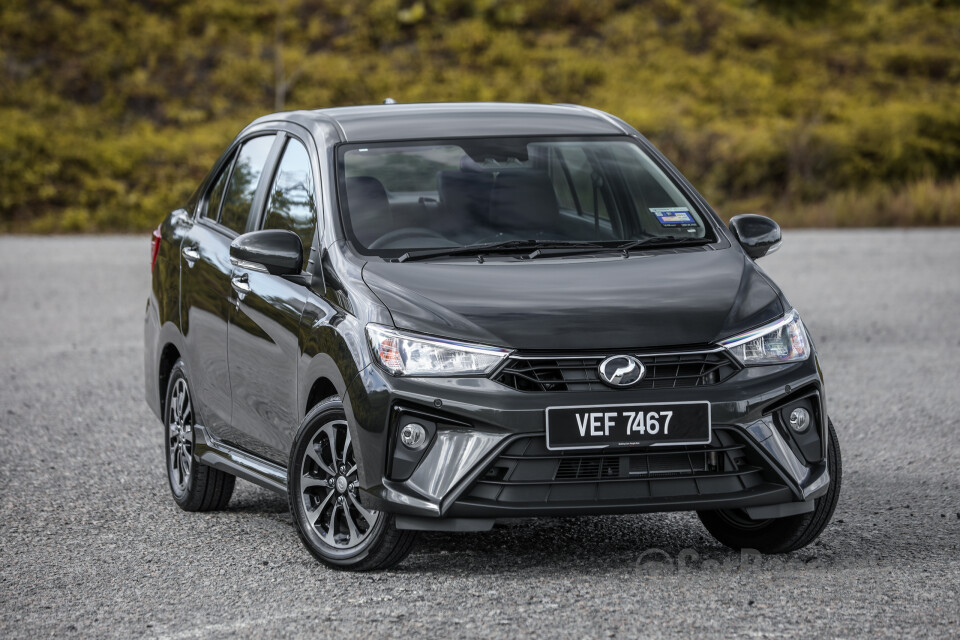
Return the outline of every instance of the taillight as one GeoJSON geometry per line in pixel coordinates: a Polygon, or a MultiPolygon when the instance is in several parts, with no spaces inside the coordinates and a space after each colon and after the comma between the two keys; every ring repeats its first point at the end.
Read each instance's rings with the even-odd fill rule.
{"type": "Polygon", "coordinates": [[[152,233],[151,256],[151,271],[152,271],[158,256],[161,240],[161,229],[159,225],[152,233]]]}

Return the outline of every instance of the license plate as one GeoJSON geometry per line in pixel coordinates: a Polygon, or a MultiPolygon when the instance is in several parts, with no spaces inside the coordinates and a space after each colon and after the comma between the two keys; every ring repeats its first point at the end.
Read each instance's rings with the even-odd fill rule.
{"type": "Polygon", "coordinates": [[[551,450],[607,448],[611,447],[707,444],[711,439],[711,427],[710,404],[707,400],[692,402],[552,407],[546,408],[546,436],[547,448],[551,450]]]}

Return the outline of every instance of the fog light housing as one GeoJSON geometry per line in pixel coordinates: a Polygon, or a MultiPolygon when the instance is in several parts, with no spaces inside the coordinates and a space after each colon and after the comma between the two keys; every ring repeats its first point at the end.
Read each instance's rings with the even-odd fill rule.
{"type": "Polygon", "coordinates": [[[788,423],[792,430],[798,433],[802,433],[805,432],[811,423],[811,417],[809,412],[804,407],[798,407],[793,409],[789,415],[788,423]]]}
{"type": "Polygon", "coordinates": [[[437,433],[437,423],[424,415],[412,413],[402,408],[393,429],[391,452],[388,463],[387,476],[392,480],[404,481],[408,479],[430,449],[437,433]]]}
{"type": "Polygon", "coordinates": [[[427,433],[425,428],[419,423],[408,423],[402,427],[400,434],[400,439],[403,445],[412,450],[420,450],[427,444],[427,433]]]}

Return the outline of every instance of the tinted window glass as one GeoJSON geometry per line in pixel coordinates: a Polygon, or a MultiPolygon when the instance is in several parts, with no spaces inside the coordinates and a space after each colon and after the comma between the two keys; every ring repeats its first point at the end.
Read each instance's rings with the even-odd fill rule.
{"type": "Polygon", "coordinates": [[[263,226],[264,229],[288,229],[300,235],[304,251],[304,266],[306,266],[313,239],[316,220],[316,194],[309,156],[303,145],[295,139],[290,139],[283,154],[271,189],[263,226]]]}
{"type": "Polygon", "coordinates": [[[608,243],[612,246],[653,237],[710,241],[712,234],[704,220],[680,190],[639,145],[626,136],[605,138],[496,138],[368,143],[340,146],[340,210],[351,239],[366,253],[392,258],[410,250],[448,248],[502,241],[548,241],[554,243],[608,243]]]}
{"type": "Polygon", "coordinates": [[[387,148],[362,148],[351,154],[351,160],[346,167],[346,178],[371,177],[379,181],[387,191],[415,192],[436,190],[438,172],[446,170],[460,170],[461,162],[465,155],[464,151],[458,146],[419,146],[410,148],[395,147],[387,148]]]}
{"type": "Polygon", "coordinates": [[[203,215],[214,220],[217,220],[227,179],[229,175],[231,163],[227,163],[217,179],[209,193],[206,206],[204,210],[203,215]]]}
{"type": "Polygon", "coordinates": [[[556,149],[561,166],[565,167],[572,181],[580,207],[577,213],[591,217],[598,213],[600,219],[609,220],[604,199],[607,195],[604,190],[601,174],[597,169],[598,162],[587,153],[595,151],[588,146],[570,145],[558,145],[556,149]]]}
{"type": "Polygon", "coordinates": [[[221,224],[239,233],[244,233],[251,209],[259,179],[268,155],[274,141],[274,135],[253,138],[244,144],[238,156],[227,187],[220,219],[221,224]]]}

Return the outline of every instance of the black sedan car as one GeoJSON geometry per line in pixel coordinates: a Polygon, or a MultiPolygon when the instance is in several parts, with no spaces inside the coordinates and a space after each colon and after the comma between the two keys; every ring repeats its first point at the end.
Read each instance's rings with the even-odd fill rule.
{"type": "Polygon", "coordinates": [[[177,505],[188,511],[223,509],[238,477],[285,494],[304,545],[322,562],[344,569],[383,569],[402,561],[420,530],[479,531],[508,518],[696,510],[705,527],[723,544],[774,553],[796,550],[817,538],[833,514],[841,485],[840,451],[827,411],[823,378],[812,340],[797,311],[754,261],[780,246],[780,228],[761,215],[736,216],[728,228],[685,178],[637,131],[607,113],[572,105],[466,104],[390,105],[279,113],[258,119],[238,135],[185,206],[169,214],[153,235],[152,284],[145,319],[146,401],[162,421],[170,488],[177,505]]]}

